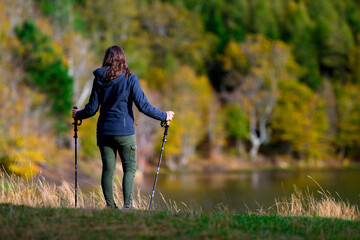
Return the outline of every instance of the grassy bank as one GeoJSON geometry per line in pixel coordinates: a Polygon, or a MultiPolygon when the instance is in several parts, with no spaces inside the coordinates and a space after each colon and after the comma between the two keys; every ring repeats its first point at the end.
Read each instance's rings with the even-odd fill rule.
{"type": "MultiPolygon", "coordinates": [[[[271,208],[265,209],[260,208],[256,213],[240,213],[229,211],[226,205],[205,213],[200,209],[189,209],[185,203],[177,203],[163,198],[166,208],[157,208],[156,204],[152,212],[147,211],[150,196],[145,196],[139,192],[134,197],[134,204],[138,211],[104,210],[104,201],[100,187],[89,193],[83,194],[79,189],[79,209],[73,209],[74,203],[74,186],[64,181],[60,186],[48,182],[41,178],[24,180],[18,177],[0,173],[0,239],[149,239],[238,239],[242,238],[250,239],[360,239],[360,213],[357,205],[352,205],[332,196],[319,185],[321,197],[316,199],[311,192],[295,189],[291,196],[279,199],[275,199],[275,203],[271,208]]],[[[116,199],[121,199],[122,190],[119,184],[115,184],[114,191],[116,199]]]]}
{"type": "Polygon", "coordinates": [[[0,235],[2,239],[108,239],[230,239],[249,238],[256,239],[360,239],[360,221],[351,221],[332,218],[311,217],[286,217],[274,216],[242,215],[226,213],[174,213],[167,211],[156,211],[150,212],[142,210],[134,211],[86,209],[50,208],[36,208],[6,204],[0,204],[0,235]]]}
{"type": "MultiPolygon", "coordinates": [[[[308,176],[320,187],[316,198],[309,190],[303,191],[295,187],[293,193],[289,196],[274,199],[274,204],[270,207],[266,209],[260,206],[254,213],[249,210],[248,214],[285,216],[300,217],[321,217],[338,218],[346,220],[360,220],[360,213],[358,205],[352,205],[347,201],[343,201],[339,196],[335,197],[321,187],[314,179],[308,176]]],[[[0,172],[0,203],[9,203],[15,205],[25,205],[30,207],[51,208],[74,208],[74,186],[65,181],[59,186],[44,180],[44,178],[32,179],[23,179],[19,177],[0,172]]],[[[78,205],[80,208],[93,209],[103,209],[105,201],[100,186],[89,192],[83,193],[79,187],[78,192],[78,205]]],[[[190,209],[185,202],[178,203],[170,199],[166,199],[159,193],[162,197],[162,202],[156,201],[153,205],[153,210],[165,210],[174,213],[184,212],[187,213],[202,213],[202,209],[190,209]]],[[[150,195],[143,195],[138,188],[133,197],[133,204],[137,210],[145,210],[149,208],[150,195]]],[[[120,183],[116,182],[114,185],[114,196],[119,206],[123,206],[122,197],[122,189],[120,183]]],[[[219,203],[213,211],[217,212],[237,214],[234,210],[232,212],[227,205],[219,203]]]]}

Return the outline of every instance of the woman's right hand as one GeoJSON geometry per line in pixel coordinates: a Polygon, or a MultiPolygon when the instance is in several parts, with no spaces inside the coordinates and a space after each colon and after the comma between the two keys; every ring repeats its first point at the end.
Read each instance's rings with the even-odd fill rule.
{"type": "Polygon", "coordinates": [[[167,123],[168,121],[172,121],[173,116],[174,118],[175,113],[172,111],[168,111],[166,112],[167,116],[166,119],[167,123]]]}
{"type": "Polygon", "coordinates": [[[79,109],[72,109],[72,117],[75,119],[76,118],[76,114],[78,110],[79,109]]]}

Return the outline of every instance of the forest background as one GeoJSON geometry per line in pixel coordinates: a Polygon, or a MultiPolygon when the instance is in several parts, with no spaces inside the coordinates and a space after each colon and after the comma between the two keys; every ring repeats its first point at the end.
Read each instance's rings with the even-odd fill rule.
{"type": "MultiPolygon", "coordinates": [[[[93,82],[92,71],[101,66],[104,52],[110,45],[118,45],[124,48],[131,71],[137,75],[151,104],[163,110],[173,110],[176,114],[169,131],[163,166],[171,170],[198,168],[202,170],[214,165],[219,169],[238,168],[252,163],[256,166],[272,165],[279,166],[324,166],[335,163],[341,166],[358,161],[360,154],[360,13],[360,2],[355,0],[177,0],[106,0],[0,0],[0,165],[6,170],[24,176],[31,176],[47,166],[60,168],[65,161],[72,160],[73,149],[71,109],[74,104],[81,108],[86,104],[93,82]]],[[[157,163],[163,131],[158,122],[136,112],[136,135],[138,147],[138,166],[140,171],[146,171],[157,163]]],[[[100,159],[96,143],[96,117],[84,121],[80,128],[80,159],[89,164],[100,159]]]]}

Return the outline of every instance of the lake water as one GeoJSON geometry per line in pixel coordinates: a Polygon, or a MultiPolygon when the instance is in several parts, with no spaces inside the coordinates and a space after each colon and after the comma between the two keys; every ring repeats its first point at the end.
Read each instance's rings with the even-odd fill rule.
{"type": "MultiPolygon", "coordinates": [[[[201,208],[204,211],[211,211],[216,210],[218,203],[226,204],[230,210],[235,210],[238,212],[244,212],[248,208],[253,211],[260,207],[267,208],[273,205],[275,198],[280,198],[284,196],[290,196],[294,191],[294,186],[304,191],[308,189],[313,192],[315,197],[321,197],[317,191],[321,190],[314,180],[325,190],[329,191],[331,195],[339,199],[338,194],[343,200],[360,206],[360,170],[327,170],[297,171],[275,170],[273,171],[257,171],[238,173],[203,173],[181,174],[160,174],[157,183],[154,201],[160,207],[165,207],[162,199],[159,193],[161,192],[167,201],[170,199],[176,202],[178,206],[184,206],[180,203],[183,202],[190,208],[197,210],[201,208]],[[307,176],[312,176],[313,180],[307,176]]],[[[150,195],[152,190],[155,174],[144,176],[146,177],[135,187],[140,187],[142,193],[150,195]]]]}

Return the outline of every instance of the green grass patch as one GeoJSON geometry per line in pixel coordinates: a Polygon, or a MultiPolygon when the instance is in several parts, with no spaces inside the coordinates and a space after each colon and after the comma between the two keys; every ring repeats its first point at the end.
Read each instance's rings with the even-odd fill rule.
{"type": "Polygon", "coordinates": [[[6,204],[0,204],[0,235],[2,239],[132,239],[237,239],[241,238],[250,239],[360,239],[360,221],[343,220],[334,218],[308,217],[291,217],[248,215],[224,213],[175,213],[164,211],[150,211],[141,210],[133,211],[89,209],[49,208],[36,208],[6,204]]]}

